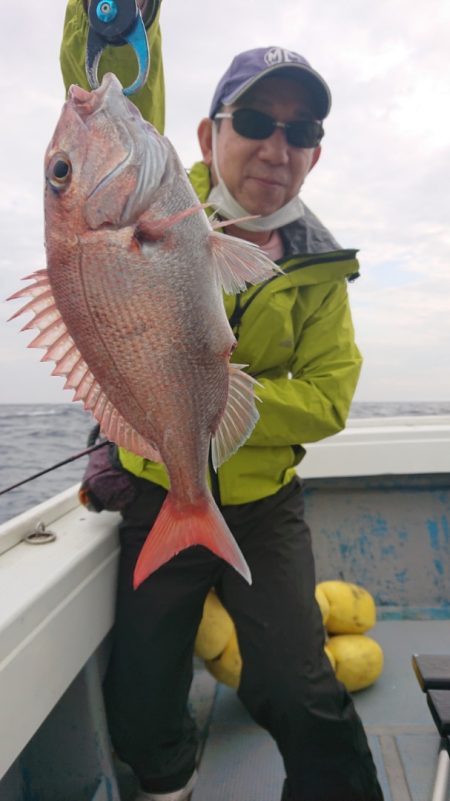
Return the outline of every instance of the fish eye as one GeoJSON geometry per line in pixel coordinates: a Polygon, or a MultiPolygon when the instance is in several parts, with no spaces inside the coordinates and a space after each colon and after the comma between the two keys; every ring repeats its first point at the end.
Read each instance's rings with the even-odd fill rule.
{"type": "Polygon", "coordinates": [[[50,184],[54,189],[59,190],[66,188],[70,180],[72,173],[72,166],[68,157],[63,153],[57,153],[52,157],[47,170],[47,178],[50,184]]]}

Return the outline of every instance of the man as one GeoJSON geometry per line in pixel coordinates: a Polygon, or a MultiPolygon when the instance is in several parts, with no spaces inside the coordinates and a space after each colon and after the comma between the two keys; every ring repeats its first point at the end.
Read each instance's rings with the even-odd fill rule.
{"type": "MultiPolygon", "coordinates": [[[[239,696],[254,719],[272,734],[282,754],[287,774],[282,801],[381,801],[382,795],[362,725],[343,686],[337,682],[324,651],[323,622],[314,596],[315,578],[309,527],[304,522],[302,488],[295,469],[305,452],[302,445],[337,432],[344,426],[360,370],[361,358],[354,341],[346,284],[358,271],[354,251],[342,250],[328,231],[297,197],[303,182],[320,157],[322,122],[330,111],[331,97],[326,83],[300,55],[274,47],[251,50],[237,55],[216,88],[208,117],[200,122],[198,133],[203,160],[192,168],[190,177],[199,197],[223,218],[234,219],[254,214],[254,218],[225,227],[227,233],[255,242],[282,266],[284,273],[235,297],[225,296],[225,306],[238,343],[232,360],[245,364],[258,381],[260,419],[246,444],[210,478],[215,498],[250,567],[254,583],[250,587],[231,567],[200,546],[185,550],[150,576],[136,592],[131,588],[135,561],[163,502],[168,484],[165,468],[121,449],[120,460],[136,489],[136,497],[123,511],[115,636],[112,656],[105,683],[105,697],[112,740],[118,755],[134,769],[142,786],[137,801],[181,801],[188,798],[195,784],[197,736],[186,705],[191,681],[194,642],[206,595],[213,585],[236,625],[243,664],[239,696]]],[[[78,70],[87,24],[81,3],[70,0],[61,55],[66,83],[85,81],[78,70]]],[[[151,101],[158,98],[159,50],[154,48],[147,95],[135,98],[147,118],[154,112],[151,101]]],[[[115,48],[106,67],[119,73],[128,57],[124,48],[115,48]]],[[[157,41],[157,18],[150,28],[150,40],[157,41]]]]}

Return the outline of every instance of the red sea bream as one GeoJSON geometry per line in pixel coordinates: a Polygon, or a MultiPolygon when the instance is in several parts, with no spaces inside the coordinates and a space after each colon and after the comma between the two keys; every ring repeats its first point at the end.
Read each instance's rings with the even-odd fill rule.
{"type": "Polygon", "coordinates": [[[138,557],[134,575],[135,588],[176,553],[192,545],[203,545],[232,565],[250,582],[250,571],[206,484],[209,449],[216,468],[241,446],[257,422],[253,379],[239,366],[229,363],[235,341],[224,311],[222,291],[235,292],[272,276],[275,266],[253,245],[214,230],[190,185],[184,169],[171,143],[151,126],[123,94],[118,78],[108,73],[99,89],[91,92],[72,86],[45,157],[45,230],[47,268],[30,275],[31,283],[12,297],[31,296],[31,301],[17,313],[31,311],[33,316],[25,327],[40,329],[30,347],[46,348],[43,360],[55,361],[54,375],[66,376],[66,385],[98,421],[105,437],[141,456],[165,463],[170,479],[170,489],[160,513],[138,557]]]}

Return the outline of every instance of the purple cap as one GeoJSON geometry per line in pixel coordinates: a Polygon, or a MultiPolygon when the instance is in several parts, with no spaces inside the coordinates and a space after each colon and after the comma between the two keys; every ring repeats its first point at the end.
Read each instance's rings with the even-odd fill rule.
{"type": "Polygon", "coordinates": [[[229,105],[233,103],[252,86],[264,76],[276,73],[297,79],[310,90],[315,104],[315,111],[318,119],[322,120],[328,115],[331,105],[331,94],[329,88],[324,80],[310,65],[304,57],[294,52],[278,47],[258,48],[246,51],[237,55],[221,79],[216,89],[211,106],[209,115],[212,119],[218,111],[222,104],[229,105]]]}

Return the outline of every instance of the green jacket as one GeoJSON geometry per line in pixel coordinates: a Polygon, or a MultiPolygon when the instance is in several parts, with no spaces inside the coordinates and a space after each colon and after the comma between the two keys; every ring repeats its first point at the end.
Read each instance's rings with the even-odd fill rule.
{"type": "MultiPolygon", "coordinates": [[[[347,291],[347,279],[357,276],[358,268],[354,250],[342,250],[328,231],[309,210],[305,209],[305,216],[280,230],[287,255],[280,261],[285,273],[235,296],[224,296],[225,307],[239,344],[231,357],[234,362],[248,365],[248,370],[262,386],[257,387],[259,419],[248,440],[211,478],[220,494],[221,504],[239,504],[271,495],[292,479],[305,452],[303,445],[335,434],[344,427],[360,371],[361,357],[355,342],[347,291]]],[[[61,52],[61,61],[66,88],[73,81],[86,85],[84,62],[87,21],[80,0],[69,0],[61,52]]],[[[163,82],[158,19],[149,32],[152,70],[147,85],[133,97],[144,116],[163,130],[163,82]]],[[[168,477],[164,467],[120,448],[120,458],[123,466],[134,474],[168,487],[168,477]]],[[[107,61],[107,52],[102,58],[101,69],[111,69],[128,83],[135,77],[135,60],[127,47],[114,48],[107,61]]],[[[206,201],[210,188],[210,175],[205,163],[197,163],[191,171],[190,178],[201,202],[206,201]]]]}
{"type": "MultiPolygon", "coordinates": [[[[83,6],[82,0],[68,0],[63,29],[63,34],[60,52],[60,63],[66,92],[71,84],[78,84],[86,89],[90,88],[87,80],[85,68],[86,44],[88,29],[88,18],[83,6]]],[[[163,134],[165,113],[164,88],[164,81],[158,9],[156,17],[148,32],[150,55],[150,68],[148,78],[145,84],[132,98],[144,117],[155,125],[158,130],[163,134]]],[[[137,76],[138,67],[136,57],[129,44],[118,47],[107,47],[102,54],[98,70],[99,82],[106,72],[114,72],[125,86],[130,86],[137,76]]]]}
{"type": "MultiPolygon", "coordinates": [[[[296,467],[305,454],[303,444],[315,441],[336,433],[344,427],[360,371],[361,357],[355,343],[347,292],[347,279],[358,273],[355,251],[341,250],[331,235],[307,208],[304,218],[281,229],[287,255],[280,263],[285,273],[235,296],[224,295],[226,311],[239,342],[231,361],[248,365],[248,370],[262,386],[257,388],[259,420],[246,443],[219,468],[216,480],[222,504],[240,504],[270,495],[294,477],[296,467]]],[[[165,468],[121,449],[120,454],[122,465],[134,474],[168,487],[168,477],[165,468]]],[[[190,178],[200,200],[206,202],[210,187],[208,168],[201,161],[191,169],[190,178]]]]}

